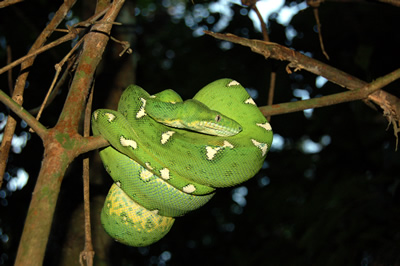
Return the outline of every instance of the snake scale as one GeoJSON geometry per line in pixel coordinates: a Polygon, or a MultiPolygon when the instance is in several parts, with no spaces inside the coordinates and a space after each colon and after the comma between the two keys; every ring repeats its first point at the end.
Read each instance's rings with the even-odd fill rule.
{"type": "Polygon", "coordinates": [[[260,169],[272,142],[273,135],[270,125],[247,92],[238,82],[230,79],[220,79],[209,84],[200,90],[192,99],[183,101],[179,95],[170,89],[151,96],[139,86],[131,85],[124,91],[119,101],[118,110],[98,109],[92,113],[92,128],[94,135],[102,135],[111,145],[100,150],[100,156],[107,171],[114,181],[105,201],[101,214],[101,221],[107,233],[119,242],[132,246],[147,246],[159,240],[167,234],[173,225],[175,217],[181,216],[202,206],[212,198],[216,188],[235,186],[253,177],[260,169]]]}

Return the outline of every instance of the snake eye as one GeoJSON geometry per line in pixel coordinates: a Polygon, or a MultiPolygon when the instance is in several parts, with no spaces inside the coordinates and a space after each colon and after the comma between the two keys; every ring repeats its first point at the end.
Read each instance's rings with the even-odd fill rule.
{"type": "Polygon", "coordinates": [[[221,120],[221,116],[219,115],[218,114],[215,118],[215,122],[217,122],[217,123],[221,120]]]}

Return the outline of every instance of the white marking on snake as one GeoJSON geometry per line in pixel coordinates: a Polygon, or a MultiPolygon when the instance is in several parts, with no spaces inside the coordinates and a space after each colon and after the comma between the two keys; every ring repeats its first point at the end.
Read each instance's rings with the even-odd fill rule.
{"type": "Polygon", "coordinates": [[[140,174],[140,178],[144,181],[148,181],[153,175],[153,173],[148,170],[144,168],[143,168],[140,174]]]}
{"type": "Polygon", "coordinates": [[[146,167],[147,168],[151,170],[153,170],[153,168],[149,162],[147,162],[145,163],[146,167]]]}
{"type": "Polygon", "coordinates": [[[218,151],[222,148],[220,147],[215,147],[215,148],[208,146],[206,146],[207,155],[206,153],[206,155],[208,160],[213,160],[218,151]]]}
{"type": "Polygon", "coordinates": [[[232,86],[240,85],[240,83],[235,80],[233,80],[229,83],[228,84],[227,86],[229,87],[232,86]]]}
{"type": "Polygon", "coordinates": [[[156,209],[151,211],[154,215],[158,215],[159,211],[159,210],[156,209]]]}
{"type": "Polygon", "coordinates": [[[121,187],[121,183],[118,181],[117,180],[116,185],[119,187],[121,187]]]}
{"type": "Polygon", "coordinates": [[[93,115],[95,120],[97,120],[98,115],[98,111],[95,111],[93,115]]]}
{"type": "Polygon", "coordinates": [[[224,143],[223,147],[235,148],[234,147],[230,142],[229,142],[225,140],[224,139],[224,143]]]}
{"type": "Polygon", "coordinates": [[[160,170],[160,177],[165,180],[166,180],[170,179],[169,170],[168,168],[164,168],[160,170]]]}
{"type": "Polygon", "coordinates": [[[262,151],[262,156],[266,156],[264,155],[266,154],[268,149],[268,145],[265,143],[258,142],[257,140],[253,139],[251,139],[252,143],[258,148],[262,151]]]}
{"type": "Polygon", "coordinates": [[[251,104],[256,106],[256,104],[252,98],[251,97],[249,98],[244,102],[247,104],[251,104]]]}
{"type": "Polygon", "coordinates": [[[108,122],[112,122],[115,118],[116,116],[114,114],[110,113],[105,113],[105,115],[107,118],[108,122]]]}
{"type": "Polygon", "coordinates": [[[122,146],[127,147],[132,147],[134,149],[138,148],[137,147],[137,143],[133,140],[127,139],[123,136],[120,137],[120,142],[122,146]]]}
{"type": "Polygon", "coordinates": [[[137,120],[138,119],[141,118],[146,115],[145,108],[146,104],[146,100],[144,98],[140,98],[140,99],[142,102],[143,103],[136,115],[137,120]]]}
{"type": "Polygon", "coordinates": [[[168,142],[168,141],[172,136],[175,132],[176,131],[166,131],[168,132],[164,132],[162,135],[161,140],[161,144],[164,144],[168,142]]]}
{"type": "Polygon", "coordinates": [[[256,124],[256,125],[263,128],[268,131],[271,131],[272,129],[271,125],[267,122],[263,123],[265,124],[259,123],[256,124]]]}
{"type": "Polygon", "coordinates": [[[194,192],[196,189],[194,185],[193,184],[189,184],[185,186],[181,189],[184,191],[184,192],[189,194],[194,192]]]}

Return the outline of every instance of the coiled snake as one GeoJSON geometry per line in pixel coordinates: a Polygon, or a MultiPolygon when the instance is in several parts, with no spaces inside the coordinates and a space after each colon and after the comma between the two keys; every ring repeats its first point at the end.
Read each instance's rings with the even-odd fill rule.
{"type": "Polygon", "coordinates": [[[193,99],[182,101],[181,97],[172,90],[166,90],[152,96],[138,86],[130,85],[123,93],[119,102],[118,111],[103,109],[96,110],[92,116],[92,128],[94,135],[102,135],[111,145],[99,151],[104,165],[114,182],[107,196],[101,215],[101,221],[107,233],[118,241],[131,246],[147,246],[157,241],[166,235],[172,226],[175,217],[181,216],[202,206],[212,198],[216,188],[235,186],[253,177],[260,169],[272,142],[272,131],[270,125],[247,92],[238,82],[230,79],[220,79],[209,84],[199,91],[193,99]]]}

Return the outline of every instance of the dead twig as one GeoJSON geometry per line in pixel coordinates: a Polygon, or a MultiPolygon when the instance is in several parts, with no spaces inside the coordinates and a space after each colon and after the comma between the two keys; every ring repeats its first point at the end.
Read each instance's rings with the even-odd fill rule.
{"type": "MultiPolygon", "coordinates": [[[[94,15],[86,21],[80,22],[73,26],[68,29],[68,34],[38,49],[31,50],[27,55],[15,61],[0,69],[0,74],[1,74],[29,59],[36,56],[41,53],[42,53],[63,43],[74,39],[89,26],[95,24],[95,21],[105,14],[108,9],[106,9],[94,15]]],[[[58,30],[54,28],[51,32],[58,30]]],[[[75,0],[70,2],[75,2],[75,0]]],[[[45,29],[43,32],[47,31],[45,29]]]]}
{"type": "MultiPolygon", "coordinates": [[[[13,93],[13,88],[12,73],[12,69],[8,70],[8,78],[7,76],[8,82],[8,86],[10,95],[14,94],[13,93]]],[[[11,48],[8,44],[7,47],[7,64],[10,64],[12,61],[12,53],[11,48]]]]}
{"type": "Polygon", "coordinates": [[[110,37],[112,41],[113,39],[113,41],[122,45],[123,49],[119,55],[120,57],[125,53],[130,54],[132,53],[132,49],[130,47],[130,43],[126,41],[121,41],[111,36],[110,37]]]}
{"type": "Polygon", "coordinates": [[[325,49],[322,36],[321,26],[318,9],[322,1],[318,0],[308,0],[307,3],[307,4],[313,8],[313,11],[314,15],[317,25],[319,39],[321,50],[325,57],[329,60],[330,59],[325,49]]]}
{"type": "Polygon", "coordinates": [[[65,57],[59,63],[55,65],[56,72],[51,85],[40,108],[36,117],[37,120],[39,120],[43,111],[43,110],[46,105],[50,95],[51,95],[52,92],[63,66],[68,59],[69,59],[73,52],[75,52],[77,48],[81,45],[84,39],[84,37],[79,40],[65,57]]]}
{"type": "MultiPolygon", "coordinates": [[[[276,72],[274,71],[270,73],[270,84],[269,89],[268,100],[267,104],[268,106],[272,106],[273,102],[275,86],[276,82],[276,72]]],[[[266,117],[268,121],[271,121],[271,115],[266,116],[266,117]]]]}
{"type": "MultiPolygon", "coordinates": [[[[268,33],[267,26],[256,5],[257,1],[254,1],[242,0],[243,5],[244,4],[250,4],[251,8],[255,11],[260,22],[264,41],[269,42],[269,37],[268,33]]],[[[274,92],[275,88],[276,74],[275,70],[270,73],[270,82],[268,90],[269,91],[268,96],[268,106],[271,106],[273,103],[274,92]]],[[[266,117],[268,121],[271,121],[271,116],[266,117]]]]}
{"type": "MultiPolygon", "coordinates": [[[[79,261],[82,266],[85,265],[83,261],[86,261],[86,265],[91,266],[93,265],[93,258],[95,253],[93,249],[92,239],[91,232],[90,207],[90,193],[89,195],[90,188],[89,165],[89,157],[83,158],[83,185],[84,201],[85,233],[85,243],[84,250],[80,253],[80,257],[79,261]]],[[[90,125],[92,105],[93,98],[94,84],[93,84],[86,107],[85,111],[84,126],[84,137],[89,137],[90,133],[90,125]]]]}
{"type": "MultiPolygon", "coordinates": [[[[70,73],[71,69],[73,66],[75,62],[75,57],[76,56],[72,57],[68,60],[68,63],[61,77],[58,81],[51,93],[44,106],[44,108],[51,104],[51,103],[55,98],[62,86],[65,82],[70,73]]],[[[33,115],[38,114],[39,110],[42,109],[42,105],[41,105],[37,107],[29,110],[29,112],[33,115]]]]}

